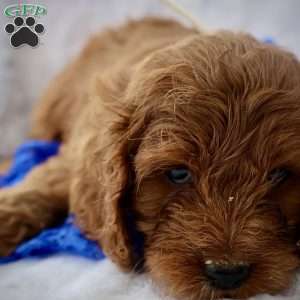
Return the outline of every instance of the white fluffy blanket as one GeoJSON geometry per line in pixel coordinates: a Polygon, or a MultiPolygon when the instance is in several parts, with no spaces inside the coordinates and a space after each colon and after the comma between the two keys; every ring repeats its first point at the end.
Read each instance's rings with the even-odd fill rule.
{"type": "MultiPolygon", "coordinates": [[[[3,300],[130,300],[167,300],[166,297],[161,296],[145,275],[122,274],[111,262],[106,259],[99,262],[95,262],[76,257],[64,256],[55,256],[51,258],[40,260],[26,260],[0,267],[0,299],[3,300]]],[[[258,296],[250,300],[300,300],[300,275],[292,289],[283,295],[274,297],[267,295],[258,296]]]]}

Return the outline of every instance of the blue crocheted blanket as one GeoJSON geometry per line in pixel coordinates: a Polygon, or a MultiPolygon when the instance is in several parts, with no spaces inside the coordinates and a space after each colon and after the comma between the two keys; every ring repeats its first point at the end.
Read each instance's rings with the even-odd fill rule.
{"type": "MultiPolygon", "coordinates": [[[[69,216],[64,223],[54,228],[46,229],[36,236],[20,245],[10,257],[0,258],[0,264],[6,263],[29,257],[34,257],[39,258],[59,253],[66,253],[80,256],[95,260],[99,260],[104,258],[103,253],[96,243],[87,239],[83,235],[74,223],[74,216],[69,216]]],[[[30,170],[39,164],[44,162],[50,157],[57,154],[59,149],[59,144],[55,142],[36,141],[29,141],[20,146],[15,153],[11,167],[6,174],[0,175],[0,188],[14,185],[21,181],[30,170]]]]}

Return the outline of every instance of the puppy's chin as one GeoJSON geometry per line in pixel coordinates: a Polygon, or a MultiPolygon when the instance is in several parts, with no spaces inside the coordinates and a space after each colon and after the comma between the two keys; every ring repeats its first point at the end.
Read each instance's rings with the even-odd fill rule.
{"type": "Polygon", "coordinates": [[[158,285],[167,296],[172,296],[178,299],[200,300],[229,298],[236,299],[245,299],[260,294],[277,294],[289,288],[292,282],[296,267],[299,262],[296,256],[290,254],[288,257],[285,250],[276,249],[266,257],[261,262],[257,261],[257,264],[252,271],[248,279],[239,288],[222,290],[213,286],[206,277],[204,271],[204,263],[194,254],[186,249],[178,249],[178,251],[166,249],[149,249],[147,256],[147,267],[156,285],[158,285]]]}
{"type": "MultiPolygon", "coordinates": [[[[295,246],[289,241],[279,240],[275,234],[259,241],[256,240],[254,236],[248,235],[241,236],[236,245],[228,251],[226,244],[222,247],[223,242],[219,243],[217,234],[214,242],[212,236],[208,233],[201,235],[200,230],[198,236],[187,227],[183,230],[175,227],[175,224],[165,224],[162,228],[158,227],[156,232],[152,237],[145,249],[146,267],[154,281],[167,296],[171,296],[177,299],[201,300],[230,298],[237,299],[245,299],[260,294],[269,294],[274,295],[282,292],[290,287],[292,283],[297,269],[300,265],[300,261],[297,255],[295,246]],[[238,287],[222,289],[215,286],[207,276],[205,270],[206,262],[211,259],[215,261],[225,261],[229,262],[240,261],[246,262],[251,266],[249,276],[238,287]]],[[[271,224],[263,224],[268,227],[271,224]]]]}

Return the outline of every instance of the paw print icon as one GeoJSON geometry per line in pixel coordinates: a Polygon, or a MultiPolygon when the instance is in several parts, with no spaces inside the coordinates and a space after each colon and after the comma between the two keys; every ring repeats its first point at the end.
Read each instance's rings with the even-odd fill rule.
{"type": "Polygon", "coordinates": [[[39,41],[39,35],[43,33],[44,32],[44,28],[43,24],[40,23],[36,24],[36,22],[34,18],[30,16],[25,19],[19,16],[15,18],[13,23],[8,23],[5,27],[5,31],[9,34],[11,34],[11,39],[10,37],[11,45],[16,48],[24,44],[26,44],[32,47],[34,47],[38,45],[39,41]]]}

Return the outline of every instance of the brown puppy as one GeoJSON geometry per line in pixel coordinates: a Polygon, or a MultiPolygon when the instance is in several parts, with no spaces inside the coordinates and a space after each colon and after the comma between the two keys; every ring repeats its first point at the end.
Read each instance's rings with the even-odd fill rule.
{"type": "Polygon", "coordinates": [[[188,299],[217,299],[221,297],[246,298],[259,293],[276,293],[289,286],[299,262],[296,246],[298,237],[297,226],[300,221],[300,64],[292,54],[258,41],[249,35],[224,32],[209,35],[195,32],[175,22],[156,19],[146,19],[94,36],[76,61],[70,65],[51,83],[35,113],[31,136],[40,139],[60,139],[63,145],[60,154],[33,170],[19,186],[0,191],[0,251],[3,256],[10,253],[17,244],[56,222],[69,211],[75,214],[79,226],[93,239],[97,240],[109,258],[126,271],[141,265],[169,294],[188,299]]]}

